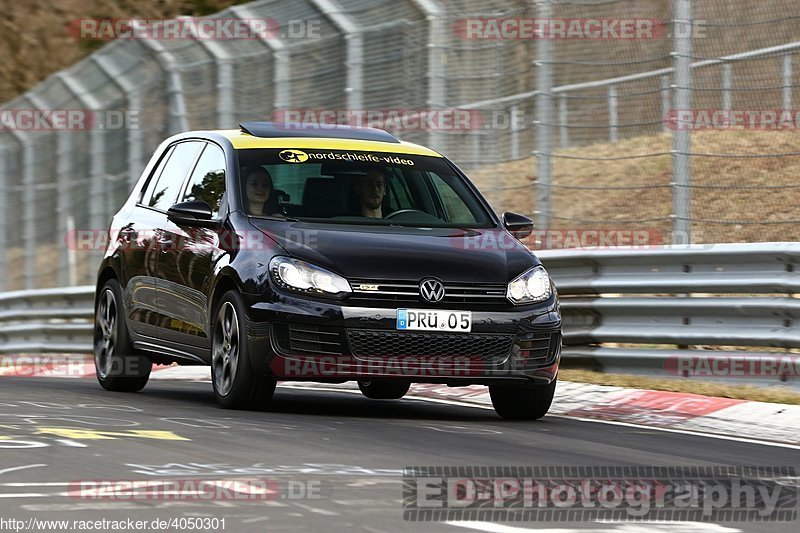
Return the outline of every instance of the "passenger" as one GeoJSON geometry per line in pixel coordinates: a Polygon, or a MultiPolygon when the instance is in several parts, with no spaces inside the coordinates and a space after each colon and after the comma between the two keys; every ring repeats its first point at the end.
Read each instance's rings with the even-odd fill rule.
{"type": "Polygon", "coordinates": [[[276,202],[271,202],[273,187],[272,177],[267,170],[260,166],[256,166],[245,170],[245,178],[248,213],[254,215],[268,215],[275,213],[276,202]]]}

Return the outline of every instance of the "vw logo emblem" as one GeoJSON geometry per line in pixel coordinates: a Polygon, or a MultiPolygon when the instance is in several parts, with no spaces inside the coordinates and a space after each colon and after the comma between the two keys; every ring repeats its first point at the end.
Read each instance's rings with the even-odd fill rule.
{"type": "Polygon", "coordinates": [[[445,289],[442,283],[435,279],[427,279],[420,282],[420,294],[423,299],[431,303],[438,303],[445,297],[445,289]]]}

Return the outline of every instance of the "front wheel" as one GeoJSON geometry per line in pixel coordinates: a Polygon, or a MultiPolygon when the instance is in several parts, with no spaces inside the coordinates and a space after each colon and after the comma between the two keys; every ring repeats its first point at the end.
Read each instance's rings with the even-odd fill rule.
{"type": "Polygon", "coordinates": [[[102,288],[96,300],[96,306],[94,332],[94,358],[97,380],[105,390],[121,392],[135,392],[144,388],[149,379],[152,363],[147,357],[136,352],[130,339],[125,320],[125,315],[122,305],[121,289],[117,279],[110,279],[102,288]]]}
{"type": "Polygon", "coordinates": [[[490,385],[489,390],[492,403],[497,414],[506,419],[517,420],[534,420],[542,418],[548,411],[553,399],[556,387],[556,378],[549,385],[510,386],[496,385],[490,385]]]}
{"type": "Polygon", "coordinates": [[[230,409],[262,409],[267,407],[273,396],[277,381],[266,376],[258,375],[252,370],[244,320],[244,306],[240,295],[235,291],[228,291],[222,298],[217,308],[213,326],[211,364],[212,370],[212,383],[216,399],[222,407],[230,409]]]}
{"type": "Polygon", "coordinates": [[[363,381],[358,381],[359,389],[365,397],[372,399],[400,399],[407,393],[410,387],[410,381],[401,380],[397,381],[363,381]]]}

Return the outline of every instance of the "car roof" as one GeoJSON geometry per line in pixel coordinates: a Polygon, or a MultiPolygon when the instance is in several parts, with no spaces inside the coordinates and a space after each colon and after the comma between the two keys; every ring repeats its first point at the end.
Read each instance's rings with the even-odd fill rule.
{"type": "Polygon", "coordinates": [[[437,152],[424,146],[402,141],[390,142],[386,141],[325,137],[324,130],[317,136],[306,136],[300,137],[291,135],[263,137],[255,136],[238,129],[216,130],[212,132],[222,136],[229,140],[235,149],[281,148],[294,149],[346,150],[376,152],[443,157],[437,152]]]}

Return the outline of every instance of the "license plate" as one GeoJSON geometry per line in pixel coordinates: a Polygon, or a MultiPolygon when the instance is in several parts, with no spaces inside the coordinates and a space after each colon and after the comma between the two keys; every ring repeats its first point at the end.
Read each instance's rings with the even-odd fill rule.
{"type": "Polygon", "coordinates": [[[456,311],[440,310],[418,309],[397,309],[396,320],[396,329],[401,330],[449,331],[456,332],[471,332],[471,311],[456,311]]]}

